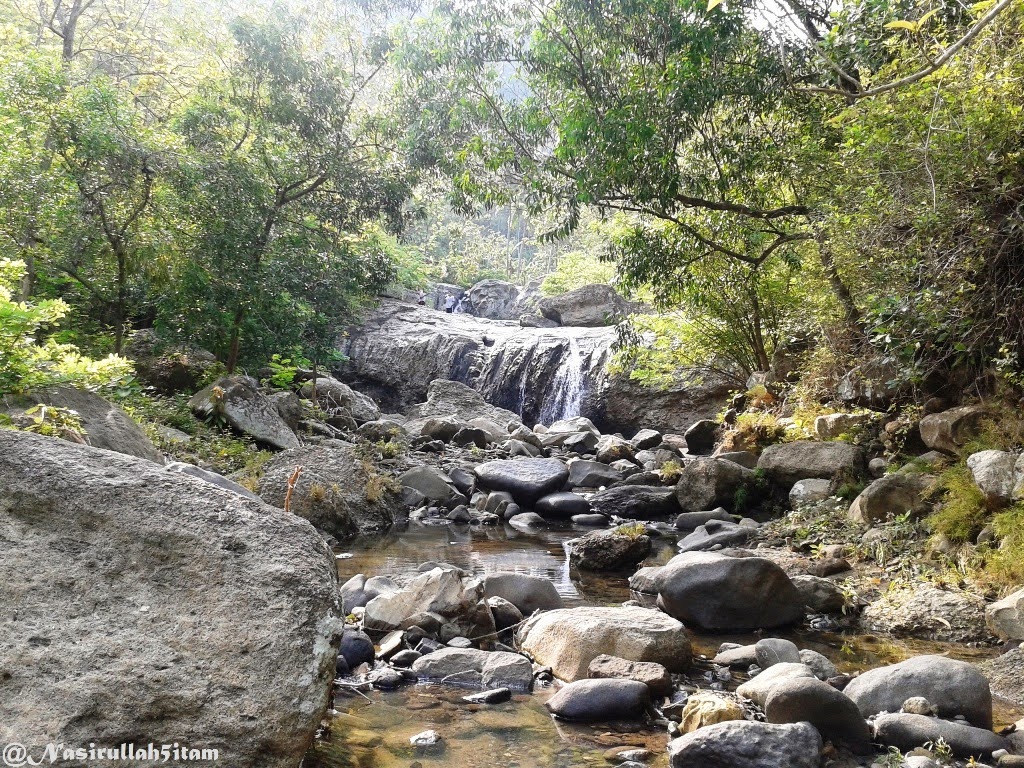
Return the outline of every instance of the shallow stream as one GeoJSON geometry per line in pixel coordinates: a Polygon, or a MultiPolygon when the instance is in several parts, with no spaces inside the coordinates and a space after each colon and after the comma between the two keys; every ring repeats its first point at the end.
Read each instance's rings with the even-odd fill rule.
{"type": "MultiPolygon", "coordinates": [[[[569,725],[553,721],[542,704],[555,690],[538,687],[532,695],[516,695],[511,702],[494,706],[469,705],[460,699],[470,691],[415,684],[394,692],[337,698],[329,738],[319,744],[307,764],[311,768],[407,768],[417,761],[425,768],[570,768],[614,765],[604,757],[608,749],[627,745],[645,747],[655,755],[646,763],[653,768],[668,766],[665,730],[628,725],[569,725]],[[444,736],[444,749],[437,753],[415,753],[408,739],[429,728],[444,736]]],[[[337,550],[339,575],[343,582],[355,574],[386,575],[402,582],[415,575],[420,564],[429,561],[447,562],[476,574],[507,570],[551,579],[567,605],[618,605],[631,598],[625,577],[581,572],[569,566],[563,543],[589,529],[568,528],[526,533],[508,527],[410,525],[375,537],[360,537],[337,550]]],[[[880,636],[795,630],[777,634],[828,656],[842,672],[853,672],[896,662],[914,655],[938,653],[972,661],[994,655],[994,651],[957,645],[900,640],[880,636]]],[[[753,643],[762,635],[702,635],[690,631],[695,655],[714,656],[722,642],[753,643]]],[[[656,549],[645,565],[662,565],[675,554],[673,538],[655,539],[656,549]]],[[[1008,724],[1023,716],[1024,712],[997,703],[995,714],[996,724],[1008,724]]]]}

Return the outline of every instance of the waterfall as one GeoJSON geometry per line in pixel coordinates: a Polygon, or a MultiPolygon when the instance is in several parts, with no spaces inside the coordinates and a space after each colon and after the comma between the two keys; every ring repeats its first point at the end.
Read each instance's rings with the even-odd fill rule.
{"type": "Polygon", "coordinates": [[[581,406],[587,378],[586,360],[575,337],[570,336],[567,340],[567,348],[562,354],[559,366],[551,383],[547,389],[540,415],[540,421],[547,425],[559,420],[581,415],[581,406]]]}

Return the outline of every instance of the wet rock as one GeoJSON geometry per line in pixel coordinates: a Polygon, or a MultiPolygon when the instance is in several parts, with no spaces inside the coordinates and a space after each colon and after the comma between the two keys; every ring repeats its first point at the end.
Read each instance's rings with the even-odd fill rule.
{"type": "Polygon", "coordinates": [[[606,679],[583,679],[567,684],[545,703],[545,707],[558,718],[569,721],[584,722],[611,720],[634,720],[642,718],[650,702],[649,688],[645,684],[632,680],[606,679]]]}
{"type": "Polygon", "coordinates": [[[418,658],[412,665],[412,672],[422,679],[488,688],[505,687],[515,690],[529,691],[532,686],[533,670],[529,660],[515,653],[503,652],[486,652],[468,648],[443,648],[418,658]]]}
{"type": "Polygon", "coordinates": [[[852,504],[848,514],[852,521],[869,526],[885,522],[903,514],[923,514],[930,506],[927,496],[935,481],[931,475],[893,473],[873,481],[859,494],[852,504]]]}
{"type": "Polygon", "coordinates": [[[399,483],[405,488],[411,488],[417,491],[427,500],[438,504],[454,506],[466,502],[466,497],[456,489],[447,475],[435,467],[427,465],[419,465],[408,470],[399,477],[399,483]]]}
{"type": "Polygon", "coordinates": [[[480,673],[486,663],[489,653],[477,649],[444,647],[422,656],[413,663],[411,669],[421,679],[437,681],[460,673],[472,671],[480,673]]]}
{"type": "Polygon", "coordinates": [[[672,690],[672,682],[670,674],[663,665],[653,662],[638,662],[607,655],[600,655],[590,662],[588,669],[588,677],[597,679],[602,678],[627,679],[644,683],[650,689],[652,696],[668,696],[672,690]]]}
{"type": "Polygon", "coordinates": [[[801,663],[799,648],[791,641],[779,638],[765,638],[755,643],[755,660],[758,666],[765,670],[778,663],[801,663]]]}
{"type": "Polygon", "coordinates": [[[296,448],[300,445],[299,440],[278,412],[271,401],[260,391],[258,383],[253,379],[243,376],[220,377],[216,382],[197,393],[189,400],[189,407],[196,416],[202,420],[220,416],[233,429],[252,438],[258,443],[277,450],[296,448]]]}
{"type": "Polygon", "coordinates": [[[431,614],[450,624],[458,634],[472,638],[496,632],[490,610],[484,601],[484,589],[482,583],[457,571],[436,568],[415,578],[403,589],[393,594],[378,596],[367,603],[364,614],[364,628],[373,631],[388,631],[407,628],[417,623],[419,614],[431,614]]]}
{"type": "Polygon", "coordinates": [[[607,525],[609,519],[605,516],[600,514],[580,514],[572,516],[571,521],[574,525],[593,527],[601,527],[607,525]]]}
{"type": "Polygon", "coordinates": [[[407,682],[401,672],[390,667],[383,667],[372,671],[367,675],[367,679],[377,690],[394,690],[407,682]]]}
{"type": "Polygon", "coordinates": [[[609,516],[617,516],[630,519],[651,520],[676,516],[681,511],[673,488],[629,485],[606,489],[595,494],[590,499],[592,511],[609,516]]]}
{"type": "Polygon", "coordinates": [[[354,668],[363,663],[373,663],[376,656],[373,642],[366,633],[356,630],[346,629],[342,635],[339,652],[345,659],[350,668],[354,668]]]}
{"type": "Polygon", "coordinates": [[[894,665],[869,670],[850,682],[844,691],[858,706],[866,718],[881,712],[897,712],[906,700],[915,696],[922,696],[934,705],[942,718],[962,715],[973,725],[983,728],[992,728],[992,700],[988,682],[973,664],[940,656],[925,655],[912,658],[894,665]]]}
{"type": "Polygon", "coordinates": [[[655,594],[657,590],[655,578],[661,567],[645,567],[637,570],[629,579],[629,587],[631,591],[649,594],[655,594]]]}
{"type": "Polygon", "coordinates": [[[874,721],[874,736],[876,741],[887,746],[894,746],[904,751],[922,747],[927,743],[937,743],[940,738],[948,744],[954,755],[961,758],[974,757],[987,760],[995,750],[1005,749],[1009,746],[1007,741],[990,730],[928,716],[903,713],[889,713],[878,716],[874,721]]]}
{"type": "Polygon", "coordinates": [[[290,480],[297,466],[303,467],[292,492],[290,507],[292,513],[304,518],[320,529],[339,539],[348,538],[361,531],[367,532],[388,528],[404,515],[405,510],[393,484],[358,456],[354,444],[334,440],[281,452],[265,464],[256,491],[264,501],[283,508],[290,480]]]}
{"type": "Polygon", "coordinates": [[[720,649],[719,653],[713,658],[713,663],[717,665],[728,666],[736,668],[746,668],[757,663],[756,649],[756,645],[746,645],[720,649]]]}
{"type": "Polygon", "coordinates": [[[720,437],[721,427],[717,422],[707,419],[703,419],[695,423],[686,430],[684,437],[688,452],[693,455],[707,455],[711,454],[717,441],[720,437]]]}
{"type": "Polygon", "coordinates": [[[84,440],[90,446],[144,459],[161,464],[165,461],[163,456],[139,425],[120,408],[91,392],[70,387],[53,387],[21,397],[9,396],[0,402],[0,411],[6,410],[13,416],[36,405],[44,405],[68,409],[76,412],[85,432],[84,440]]]}
{"type": "Polygon", "coordinates": [[[832,613],[841,612],[847,603],[847,599],[840,587],[833,581],[813,575],[799,575],[791,577],[791,581],[800,593],[807,608],[813,613],[832,613]]]}
{"type": "Polygon", "coordinates": [[[535,503],[534,508],[537,513],[545,517],[559,519],[571,518],[575,515],[584,515],[590,513],[590,504],[583,496],[570,492],[558,492],[543,497],[535,503]]]}
{"type": "Polygon", "coordinates": [[[466,696],[461,699],[467,703],[486,704],[492,705],[510,701],[512,697],[512,692],[509,688],[501,687],[466,696]]]}
{"type": "Polygon", "coordinates": [[[506,688],[518,691],[530,691],[533,684],[533,668],[529,659],[517,653],[499,651],[490,653],[481,671],[482,675],[482,685],[486,688],[506,688]]]}
{"type": "Polygon", "coordinates": [[[495,460],[477,466],[474,471],[481,485],[492,490],[508,491],[522,505],[531,506],[540,498],[560,490],[568,479],[569,473],[564,464],[556,459],[536,459],[495,460]]]}
{"type": "Polygon", "coordinates": [[[621,526],[614,529],[594,532],[568,542],[569,560],[582,570],[599,571],[612,571],[630,569],[643,560],[650,554],[652,547],[651,538],[642,532],[638,533],[626,527],[621,526]]]}
{"type": "Polygon", "coordinates": [[[800,620],[804,615],[803,598],[782,569],[772,561],[755,557],[735,558],[709,552],[691,552],[675,556],[657,575],[659,605],[670,615],[682,621],[715,631],[746,630],[782,626],[800,620]]]}
{"type": "Polygon", "coordinates": [[[671,741],[669,747],[670,768],[820,768],[822,740],[817,730],[808,723],[781,725],[743,721],[735,721],[711,725],[671,741]]]}
{"type": "Polygon", "coordinates": [[[0,521],[6,541],[0,551],[0,571],[19,577],[0,579],[0,604],[6,607],[0,654],[0,687],[5,692],[0,736],[24,743],[32,755],[50,741],[83,746],[108,735],[143,734],[155,743],[172,743],[187,734],[190,742],[231,756],[232,765],[292,768],[301,760],[325,712],[336,659],[335,640],[340,627],[336,569],[332,553],[308,521],[188,476],[168,473],[152,461],[24,432],[0,430],[0,521]]]}
{"type": "MultiPolygon", "coordinates": [[[[354,390],[342,382],[332,377],[317,377],[315,385],[316,403],[328,413],[334,409],[342,409],[348,412],[358,424],[375,421],[381,418],[380,409],[370,397],[354,390]]],[[[311,380],[304,383],[300,391],[303,398],[313,400],[314,384],[311,380]]]]}
{"type": "Polygon", "coordinates": [[[740,494],[752,494],[754,482],[754,472],[733,462],[722,459],[709,457],[700,457],[687,463],[682,472],[676,487],[676,495],[680,508],[685,512],[696,512],[720,507],[737,508],[740,494]]]}
{"type": "Polygon", "coordinates": [[[943,590],[926,583],[888,591],[878,600],[866,607],[861,614],[861,624],[873,631],[883,631],[898,635],[950,642],[962,642],[984,640],[990,636],[985,623],[986,607],[983,598],[964,592],[943,590]]]}
{"type": "Polygon", "coordinates": [[[799,678],[782,682],[773,687],[766,700],[764,710],[768,722],[777,724],[809,722],[818,730],[822,737],[836,744],[845,746],[857,754],[866,754],[871,752],[869,729],[856,704],[842,693],[823,681],[813,678],[799,678]]]}
{"type": "Polygon", "coordinates": [[[680,729],[681,733],[691,733],[701,728],[724,722],[744,720],[745,713],[743,708],[738,701],[724,694],[708,691],[699,691],[688,698],[681,714],[680,729]]]}
{"type": "Polygon", "coordinates": [[[963,406],[939,413],[926,415],[922,418],[919,426],[921,438],[929,449],[952,455],[958,454],[961,447],[979,434],[988,412],[981,406],[963,406]]]}
{"type": "Polygon", "coordinates": [[[432,730],[427,730],[413,736],[409,741],[412,746],[418,749],[436,749],[443,746],[444,740],[442,736],[436,731],[432,730]]]}
{"type": "Polygon", "coordinates": [[[488,598],[499,597],[513,604],[525,617],[536,611],[544,611],[562,608],[564,604],[554,585],[550,580],[540,577],[508,572],[496,572],[485,575],[483,582],[484,595],[488,598]]]}
{"type": "Polygon", "coordinates": [[[816,679],[811,669],[806,665],[800,663],[782,662],[774,665],[768,669],[761,672],[737,688],[737,694],[752,701],[763,709],[768,698],[776,687],[791,681],[801,679],[816,679]]]}
{"type": "Polygon", "coordinates": [[[637,607],[610,608],[596,607],[579,607],[542,613],[527,622],[518,634],[522,650],[532,656],[538,664],[551,667],[555,676],[563,680],[570,681],[586,678],[591,661],[601,655],[611,655],[634,661],[649,661],[662,664],[671,672],[681,672],[689,666],[691,656],[690,641],[681,623],[659,612],[637,607]]]}
{"type": "Polygon", "coordinates": [[[1024,589],[1020,589],[1004,598],[987,606],[985,610],[987,627],[995,634],[1004,639],[1019,640],[1024,640],[1024,589]]]}
{"type": "Polygon", "coordinates": [[[796,441],[789,443],[771,445],[765,449],[758,461],[758,466],[774,483],[788,491],[797,481],[814,478],[833,480],[837,478],[854,478],[862,476],[866,467],[862,448],[843,442],[796,441]]]}
{"type": "MultiPolygon", "coordinates": [[[[506,515],[509,525],[518,530],[529,532],[546,526],[547,522],[541,517],[535,513],[531,512],[515,514],[510,517],[506,515]]],[[[517,505],[510,505],[510,508],[517,505]]]]}

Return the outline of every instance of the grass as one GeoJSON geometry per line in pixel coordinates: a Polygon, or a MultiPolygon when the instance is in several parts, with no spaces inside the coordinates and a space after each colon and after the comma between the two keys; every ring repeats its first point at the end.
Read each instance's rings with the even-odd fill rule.
{"type": "Polygon", "coordinates": [[[974,482],[972,474],[965,464],[959,464],[942,472],[939,481],[943,499],[928,519],[928,526],[933,532],[944,536],[954,543],[969,543],[974,541],[989,519],[989,512],[986,508],[984,495],[974,482]]]}

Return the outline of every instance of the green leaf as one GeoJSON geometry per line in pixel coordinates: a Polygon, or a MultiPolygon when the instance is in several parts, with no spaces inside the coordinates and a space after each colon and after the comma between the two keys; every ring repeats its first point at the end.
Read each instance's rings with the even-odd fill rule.
{"type": "Polygon", "coordinates": [[[898,21],[889,22],[883,26],[887,29],[904,29],[913,33],[916,33],[919,29],[919,24],[915,22],[903,20],[896,20],[898,21]]]}

